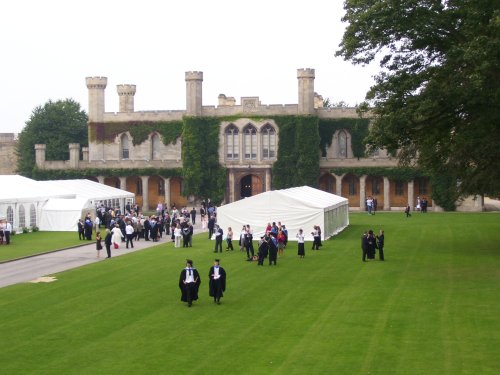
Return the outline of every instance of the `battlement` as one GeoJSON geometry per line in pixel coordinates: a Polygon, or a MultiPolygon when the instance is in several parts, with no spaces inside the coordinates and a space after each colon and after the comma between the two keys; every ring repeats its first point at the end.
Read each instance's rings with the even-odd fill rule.
{"type": "Polygon", "coordinates": [[[135,95],[136,91],[136,85],[128,84],[120,84],[118,85],[117,86],[117,92],[119,96],[131,96],[135,95]]]}
{"type": "Polygon", "coordinates": [[[187,71],[189,72],[185,72],[185,80],[188,81],[192,80],[203,81],[203,72],[199,71],[187,71]]]}
{"type": "Polygon", "coordinates": [[[307,68],[303,68],[301,69],[297,69],[297,78],[310,78],[314,79],[315,77],[315,69],[307,68]]]}
{"type": "Polygon", "coordinates": [[[95,76],[97,77],[86,77],[86,84],[88,89],[105,89],[107,85],[107,77],[99,77],[95,76]]]}

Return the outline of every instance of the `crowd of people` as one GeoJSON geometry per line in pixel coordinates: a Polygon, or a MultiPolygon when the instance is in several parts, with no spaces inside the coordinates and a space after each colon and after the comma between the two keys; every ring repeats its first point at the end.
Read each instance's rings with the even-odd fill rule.
{"type": "Polygon", "coordinates": [[[384,262],[384,231],[381,229],[378,235],[374,234],[373,230],[369,230],[364,232],[361,238],[362,260],[364,263],[367,259],[370,260],[374,260],[376,255],[376,251],[378,248],[379,256],[379,260],[384,262]]]}
{"type": "Polygon", "coordinates": [[[5,245],[9,245],[11,240],[12,224],[6,220],[1,220],[0,223],[0,245],[5,244],[5,245]]]}

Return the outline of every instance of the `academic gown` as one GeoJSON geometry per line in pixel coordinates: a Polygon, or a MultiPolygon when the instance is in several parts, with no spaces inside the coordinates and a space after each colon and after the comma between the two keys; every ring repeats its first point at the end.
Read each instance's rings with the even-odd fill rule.
{"type": "MultiPolygon", "coordinates": [[[[183,281],[186,279],[186,268],[181,271],[179,282],[179,287],[181,291],[181,301],[186,302],[188,302],[187,297],[186,286],[183,281]]],[[[194,286],[192,290],[192,299],[193,301],[198,299],[198,290],[201,283],[201,280],[198,271],[194,268],[192,268],[195,281],[194,286]]]]}
{"type": "Polygon", "coordinates": [[[214,274],[214,267],[213,265],[210,269],[209,274],[209,296],[211,297],[223,297],[223,292],[225,291],[226,287],[226,274],[224,268],[223,268],[219,266],[219,272],[220,278],[216,280],[214,280],[212,275],[214,274]],[[217,293],[218,285],[220,285],[220,294],[221,295],[217,296],[217,293]]]}

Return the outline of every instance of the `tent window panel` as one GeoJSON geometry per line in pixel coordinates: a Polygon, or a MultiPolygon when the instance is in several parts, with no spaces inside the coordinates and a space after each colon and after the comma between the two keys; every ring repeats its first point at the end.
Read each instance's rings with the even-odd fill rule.
{"type": "Polygon", "coordinates": [[[36,226],[37,225],[36,220],[36,209],[34,204],[31,204],[30,209],[30,225],[32,228],[36,226]]]}
{"type": "Polygon", "coordinates": [[[6,213],[7,219],[8,222],[12,225],[13,225],[14,217],[14,212],[11,206],[8,206],[6,213]]]}
{"type": "Polygon", "coordinates": [[[21,228],[26,226],[25,213],[25,209],[23,205],[22,205],[20,206],[19,207],[19,227],[21,227],[21,228]]]}

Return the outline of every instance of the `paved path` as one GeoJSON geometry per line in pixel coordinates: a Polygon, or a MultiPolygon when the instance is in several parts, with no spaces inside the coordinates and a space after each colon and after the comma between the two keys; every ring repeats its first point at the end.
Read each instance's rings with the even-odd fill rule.
{"type": "MultiPolygon", "coordinates": [[[[0,264],[0,287],[11,285],[24,282],[29,282],[41,277],[79,267],[85,265],[106,260],[106,252],[105,247],[101,252],[101,258],[96,257],[95,241],[81,246],[30,257],[0,264]]],[[[170,241],[170,237],[165,236],[158,242],[146,241],[142,240],[134,243],[134,248],[125,249],[125,243],[121,244],[118,250],[112,249],[112,257],[120,256],[154,246],[164,244],[170,241]]],[[[194,227],[194,234],[203,232],[201,229],[201,225],[197,223],[194,227]]]]}

